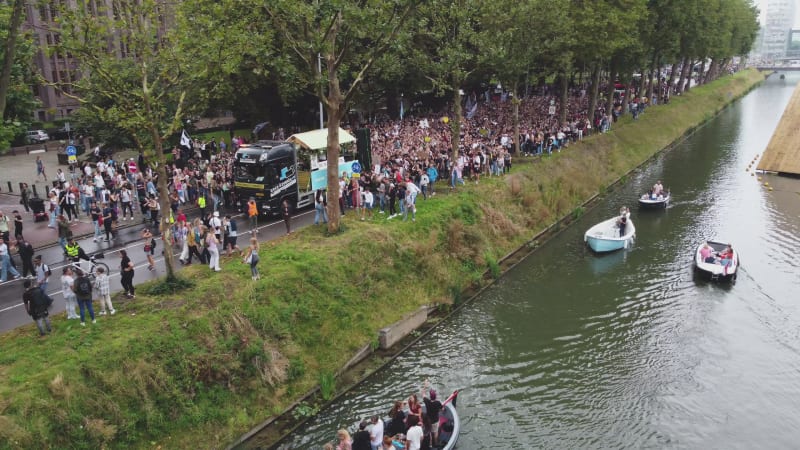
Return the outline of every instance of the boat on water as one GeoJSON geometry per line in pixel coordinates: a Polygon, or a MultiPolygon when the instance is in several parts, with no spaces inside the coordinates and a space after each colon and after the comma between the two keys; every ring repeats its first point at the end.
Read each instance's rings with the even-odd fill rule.
{"type": "Polygon", "coordinates": [[[738,253],[733,249],[731,245],[715,241],[708,240],[697,247],[694,254],[694,265],[696,273],[703,275],[714,281],[735,281],[740,262],[738,253]]]}
{"type": "Polygon", "coordinates": [[[665,208],[668,206],[671,196],[670,192],[668,190],[666,193],[655,197],[647,193],[643,194],[638,201],[640,208],[645,209],[654,209],[665,208]]]}
{"type": "Polygon", "coordinates": [[[456,390],[443,402],[444,407],[440,413],[439,420],[439,439],[440,447],[433,448],[440,448],[444,450],[450,450],[455,448],[460,432],[460,420],[456,408],[458,390],[456,390]]]}
{"type": "Polygon", "coordinates": [[[599,253],[614,251],[630,247],[635,237],[635,227],[633,222],[630,218],[630,211],[626,212],[599,223],[587,230],[584,236],[584,240],[593,251],[599,253]],[[620,223],[623,217],[626,223],[623,234],[620,233],[621,229],[620,223]]]}
{"type": "MultiPolygon", "coordinates": [[[[441,403],[441,409],[438,414],[438,436],[437,445],[430,446],[433,450],[450,450],[454,449],[459,438],[461,425],[459,416],[456,407],[459,391],[457,390],[441,403]]],[[[392,413],[390,411],[390,417],[385,420],[384,439],[390,439],[394,441],[403,442],[406,437],[402,430],[407,430],[407,410],[399,416],[392,417],[392,413]],[[395,420],[401,420],[397,426],[392,422],[395,420]]]]}

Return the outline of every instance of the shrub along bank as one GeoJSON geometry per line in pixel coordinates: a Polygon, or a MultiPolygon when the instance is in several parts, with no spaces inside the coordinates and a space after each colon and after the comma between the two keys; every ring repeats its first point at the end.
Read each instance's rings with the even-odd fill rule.
{"type": "Polygon", "coordinates": [[[327,237],[321,228],[308,228],[262,247],[262,279],[251,283],[248,268],[237,260],[225,262],[221,273],[209,273],[207,267],[192,266],[181,272],[196,281],[193,290],[166,296],[141,295],[134,301],[119,300],[117,316],[101,318],[97,325],[84,328],[58,318],[51,336],[40,340],[29,326],[0,336],[0,448],[223,448],[255,424],[277,413],[323,380],[328,385],[332,375],[362,346],[376,340],[377,330],[424,304],[454,302],[463,290],[479,281],[487,269],[495,273],[498,260],[599,192],[757,84],[764,77],[752,70],[694,89],[663,107],[651,108],[635,123],[623,123],[607,135],[592,137],[557,154],[531,164],[518,164],[507,177],[481,180],[481,185],[468,185],[453,195],[441,195],[420,203],[416,223],[380,220],[361,222],[347,216],[342,234],[327,237]]]}

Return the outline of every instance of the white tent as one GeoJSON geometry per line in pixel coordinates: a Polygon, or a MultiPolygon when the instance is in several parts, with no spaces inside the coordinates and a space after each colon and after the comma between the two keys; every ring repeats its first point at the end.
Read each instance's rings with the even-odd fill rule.
{"type": "MultiPolygon", "coordinates": [[[[326,128],[295,134],[289,137],[286,141],[297,144],[308,150],[319,150],[327,148],[328,129],[326,128]]],[[[356,141],[356,138],[344,129],[339,128],[339,144],[341,145],[351,143],[356,141]]]]}

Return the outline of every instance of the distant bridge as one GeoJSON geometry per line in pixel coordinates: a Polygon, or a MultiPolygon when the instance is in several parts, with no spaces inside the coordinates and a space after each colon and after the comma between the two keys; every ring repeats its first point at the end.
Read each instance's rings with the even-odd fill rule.
{"type": "Polygon", "coordinates": [[[756,66],[756,69],[762,71],[774,71],[778,72],[793,71],[800,71],[800,66],[756,66]]]}

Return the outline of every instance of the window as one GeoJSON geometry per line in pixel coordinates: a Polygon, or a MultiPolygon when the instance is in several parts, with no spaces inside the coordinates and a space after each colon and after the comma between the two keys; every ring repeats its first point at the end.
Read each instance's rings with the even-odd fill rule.
{"type": "Polygon", "coordinates": [[[235,164],[235,181],[255,183],[264,183],[266,171],[266,167],[258,164],[235,164]]]}

